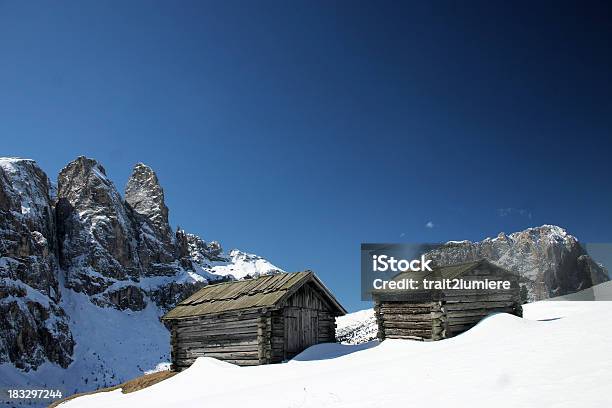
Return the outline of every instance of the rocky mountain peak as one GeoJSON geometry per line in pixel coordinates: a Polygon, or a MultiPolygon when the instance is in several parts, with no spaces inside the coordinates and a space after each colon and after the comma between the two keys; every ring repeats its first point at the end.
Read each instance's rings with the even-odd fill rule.
{"type": "Polygon", "coordinates": [[[71,162],[61,170],[58,179],[58,197],[63,197],[75,205],[80,207],[95,203],[100,204],[105,203],[110,203],[117,197],[112,197],[114,188],[111,181],[107,178],[105,168],[94,159],[88,158],[80,155],[78,158],[71,162]]]}
{"type": "Polygon", "coordinates": [[[428,256],[438,264],[443,265],[468,261],[484,258],[522,276],[528,293],[528,300],[539,300],[575,292],[609,280],[608,272],[605,268],[593,261],[575,237],[559,226],[547,225],[529,228],[508,235],[501,233],[495,238],[487,238],[481,241],[455,241],[447,243],[428,253],[428,256]]]}
{"type": "Polygon", "coordinates": [[[58,233],[62,247],[60,259],[63,268],[67,270],[68,283],[71,288],[89,293],[101,292],[112,283],[112,279],[122,279],[128,276],[138,275],[137,268],[139,264],[133,223],[121,197],[114,185],[107,177],[104,168],[95,160],[81,156],[62,169],[58,177],[57,206],[58,233]]]}
{"type": "Polygon", "coordinates": [[[127,183],[125,191],[125,200],[135,212],[149,221],[158,234],[170,240],[172,234],[169,223],[168,216],[169,211],[165,204],[164,193],[156,174],[150,167],[142,163],[139,163],[134,166],[133,171],[127,183]]]}
{"type": "Polygon", "coordinates": [[[567,231],[561,227],[552,225],[541,225],[543,226],[528,228],[522,231],[521,231],[510,234],[510,238],[515,241],[526,240],[554,242],[561,242],[574,243],[578,241],[575,237],[567,233],[567,231]]]}

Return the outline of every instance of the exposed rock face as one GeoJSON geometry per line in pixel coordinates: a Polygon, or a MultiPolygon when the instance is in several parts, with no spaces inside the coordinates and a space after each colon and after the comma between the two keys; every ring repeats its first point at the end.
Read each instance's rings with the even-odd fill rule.
{"type": "Polygon", "coordinates": [[[65,314],[58,305],[61,295],[58,278],[57,243],[55,232],[55,222],[48,178],[33,160],[2,158],[0,162],[0,363],[11,362],[17,367],[28,370],[37,367],[46,360],[56,363],[65,368],[70,362],[74,344],[65,314]]]}
{"type": "MultiPolygon", "coordinates": [[[[180,285],[171,280],[144,286],[140,284],[142,278],[160,276],[172,277],[183,271],[178,258],[178,253],[168,221],[168,210],[164,202],[163,192],[155,174],[150,168],[141,164],[136,166],[128,182],[125,202],[107,176],[104,168],[93,159],[79,157],[60,172],[58,180],[58,197],[57,212],[59,236],[62,244],[60,254],[62,266],[67,272],[66,287],[92,296],[92,301],[100,306],[109,305],[122,310],[128,309],[136,311],[146,308],[145,295],[149,292],[156,292],[156,298],[165,298],[157,292],[165,290],[165,285],[172,285],[173,291],[179,292],[172,298],[179,299],[183,293],[177,288],[182,286],[184,293],[190,293],[193,280],[183,279],[180,285]]],[[[164,307],[169,307],[171,303],[165,303],[164,307]]]]}
{"type": "Polygon", "coordinates": [[[608,270],[594,262],[581,246],[576,238],[558,226],[544,225],[540,227],[531,228],[508,235],[501,233],[495,238],[488,238],[480,242],[460,241],[449,242],[427,254],[438,264],[443,265],[485,258],[509,270],[514,271],[522,276],[528,292],[528,301],[540,300],[575,292],[609,280],[608,270]]]}
{"type": "Polygon", "coordinates": [[[185,231],[179,229],[176,233],[176,240],[178,245],[179,255],[181,259],[188,260],[202,266],[206,265],[210,266],[212,262],[219,261],[223,262],[229,260],[223,256],[223,250],[221,246],[216,240],[209,243],[197,236],[193,234],[186,233],[185,231]]]}
{"type": "Polygon", "coordinates": [[[142,290],[138,287],[134,285],[129,285],[104,292],[103,297],[93,297],[92,301],[102,307],[109,305],[109,304],[120,310],[124,310],[129,309],[133,311],[139,311],[144,309],[147,304],[142,290]]]}
{"type": "Polygon", "coordinates": [[[53,215],[53,208],[49,194],[49,180],[34,161],[22,159],[1,159],[0,164],[0,209],[2,216],[0,220],[0,254],[4,257],[11,257],[11,264],[5,266],[5,270],[12,272],[9,277],[24,283],[57,300],[58,292],[55,223],[53,215]]]}
{"type": "MultiPolygon", "coordinates": [[[[262,258],[246,254],[239,264],[233,263],[237,250],[226,256],[218,242],[209,242],[179,229],[175,235],[170,226],[162,188],[153,170],[142,164],[136,165],[127,184],[124,200],[108,177],[104,168],[92,158],[79,157],[59,172],[57,194],[46,176],[33,160],[0,158],[0,363],[10,362],[18,369],[33,371],[46,361],[74,371],[74,378],[34,378],[34,384],[72,384],[78,390],[108,385],[107,381],[117,382],[138,375],[141,361],[159,362],[168,349],[167,332],[159,320],[160,315],[208,283],[242,277],[241,268],[257,275],[279,269],[262,258]],[[117,340],[115,319],[122,321],[127,331],[136,326],[143,334],[156,333],[155,342],[132,340],[132,344],[142,344],[147,350],[135,346],[132,360],[116,362],[117,340]],[[83,377],[102,370],[105,374],[82,384],[83,377]],[[103,360],[98,351],[105,347],[107,359],[103,360]],[[80,339],[81,347],[75,348],[75,338],[80,339]],[[114,375],[119,371],[125,374],[120,378],[114,375]]],[[[0,387],[8,385],[0,374],[0,387]]]]}
{"type": "Polygon", "coordinates": [[[151,289],[147,292],[147,296],[163,311],[165,312],[173,308],[179,302],[190,296],[209,283],[206,279],[201,280],[177,281],[171,281],[151,289]]]}
{"type": "Polygon", "coordinates": [[[60,262],[67,273],[66,280],[67,287],[91,295],[103,292],[115,281],[139,276],[139,261],[136,243],[135,228],[122,199],[111,181],[107,178],[104,168],[93,159],[79,157],[60,172],[58,179],[58,193],[57,213],[59,237],[61,244],[60,262]]]}
{"type": "Polygon", "coordinates": [[[140,215],[149,222],[155,232],[167,242],[172,242],[172,232],[169,225],[168,215],[169,211],[165,204],[164,193],[160,185],[157,177],[154,171],[149,167],[141,163],[135,166],[126,186],[125,193],[125,200],[136,213],[140,215]]]}
{"type": "Polygon", "coordinates": [[[135,166],[126,186],[125,197],[126,203],[133,213],[138,232],[138,254],[143,272],[147,275],[151,276],[176,274],[179,266],[175,261],[177,260],[177,249],[174,238],[168,219],[168,209],[165,204],[163,191],[154,170],[141,163],[135,166]]]}

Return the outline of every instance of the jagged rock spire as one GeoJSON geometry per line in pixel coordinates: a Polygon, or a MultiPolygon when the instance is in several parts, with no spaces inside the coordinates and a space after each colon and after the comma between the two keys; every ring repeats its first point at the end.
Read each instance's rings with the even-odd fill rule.
{"type": "Polygon", "coordinates": [[[169,224],[168,215],[169,211],[165,204],[164,193],[156,174],[150,167],[142,163],[138,163],[134,167],[133,171],[127,183],[125,191],[125,200],[136,213],[147,219],[159,235],[169,240],[172,234],[169,224]]]}

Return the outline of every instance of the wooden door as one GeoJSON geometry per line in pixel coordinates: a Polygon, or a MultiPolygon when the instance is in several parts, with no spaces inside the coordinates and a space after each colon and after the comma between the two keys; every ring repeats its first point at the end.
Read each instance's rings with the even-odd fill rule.
{"type": "Polygon", "coordinates": [[[291,358],[305,349],[313,345],[318,343],[318,314],[316,310],[293,307],[287,307],[284,312],[285,320],[285,342],[286,358],[291,358]]]}
{"type": "Polygon", "coordinates": [[[300,343],[301,331],[299,322],[300,318],[299,309],[295,308],[287,308],[284,310],[285,324],[285,351],[286,355],[285,358],[290,358],[300,352],[300,343]]]}
{"type": "Polygon", "coordinates": [[[304,349],[318,343],[318,318],[317,311],[306,309],[302,319],[303,325],[304,340],[303,347],[304,349]]]}

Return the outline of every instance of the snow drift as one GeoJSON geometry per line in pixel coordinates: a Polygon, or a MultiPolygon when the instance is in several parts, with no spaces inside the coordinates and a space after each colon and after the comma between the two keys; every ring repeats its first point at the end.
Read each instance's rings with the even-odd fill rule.
{"type": "Polygon", "coordinates": [[[609,407],[609,379],[612,374],[612,326],[609,322],[612,302],[575,302],[557,301],[525,305],[525,319],[505,314],[497,314],[486,319],[469,331],[457,337],[437,342],[423,342],[395,340],[356,346],[329,344],[314,346],[289,363],[254,367],[239,367],[208,358],[200,358],[191,368],[147,389],[123,395],[120,390],[86,396],[64,403],[60,407],[162,407],[177,406],[188,407],[213,406],[236,407],[344,407],[413,406],[530,407],[609,407]]]}

